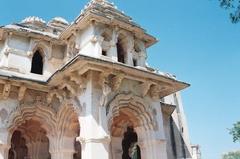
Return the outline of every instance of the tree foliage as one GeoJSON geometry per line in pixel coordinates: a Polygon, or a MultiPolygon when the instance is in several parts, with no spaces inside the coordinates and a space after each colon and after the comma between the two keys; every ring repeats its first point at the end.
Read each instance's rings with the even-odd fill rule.
{"type": "Polygon", "coordinates": [[[240,151],[235,151],[237,152],[230,152],[226,154],[223,155],[222,159],[240,159],[240,151]]]}
{"type": "Polygon", "coordinates": [[[236,142],[240,142],[240,122],[238,122],[234,124],[232,129],[230,129],[230,133],[233,137],[233,141],[236,142]]]}
{"type": "Polygon", "coordinates": [[[230,12],[230,18],[233,23],[238,23],[240,20],[240,0],[219,0],[220,2],[220,6],[225,9],[230,10],[231,14],[230,12]]]}

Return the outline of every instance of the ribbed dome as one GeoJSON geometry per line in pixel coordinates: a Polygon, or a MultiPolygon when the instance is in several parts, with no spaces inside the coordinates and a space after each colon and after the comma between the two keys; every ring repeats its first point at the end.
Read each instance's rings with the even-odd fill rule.
{"type": "Polygon", "coordinates": [[[57,17],[53,18],[53,19],[49,21],[49,24],[60,24],[69,25],[69,22],[63,18],[61,17],[57,17]]]}
{"type": "Polygon", "coordinates": [[[31,17],[28,17],[21,21],[22,24],[40,24],[45,25],[46,23],[44,20],[38,17],[33,16],[29,16],[31,17]]]}

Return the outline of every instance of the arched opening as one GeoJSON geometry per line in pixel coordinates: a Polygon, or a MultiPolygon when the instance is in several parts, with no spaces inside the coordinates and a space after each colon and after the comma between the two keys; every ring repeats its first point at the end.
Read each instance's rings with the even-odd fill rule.
{"type": "Polygon", "coordinates": [[[9,151],[9,159],[23,159],[27,157],[28,155],[28,150],[26,145],[26,141],[23,137],[20,131],[15,131],[13,134],[11,141],[11,149],[9,151]]]}
{"type": "Polygon", "coordinates": [[[43,73],[43,58],[39,50],[37,50],[34,54],[32,60],[31,73],[39,74],[42,75],[43,73]]]}
{"type": "Polygon", "coordinates": [[[58,118],[59,124],[58,122],[59,132],[63,142],[63,145],[59,146],[61,145],[57,146],[62,148],[61,149],[67,152],[74,152],[66,155],[74,155],[70,157],[74,159],[81,159],[81,146],[80,141],[77,140],[77,139],[80,135],[80,126],[78,116],[78,114],[74,108],[68,105],[64,105],[66,106],[61,107],[58,113],[59,120],[58,118]]]}
{"type": "Polygon", "coordinates": [[[131,94],[119,94],[111,101],[107,108],[107,115],[109,130],[111,133],[111,153],[113,159],[135,159],[148,158],[147,153],[146,154],[148,148],[144,146],[146,144],[147,140],[151,138],[148,133],[148,130],[153,130],[154,126],[154,120],[151,112],[148,105],[142,98],[135,96],[131,94]]]}
{"type": "Polygon", "coordinates": [[[123,151],[122,155],[122,159],[141,159],[141,155],[140,146],[139,148],[137,141],[138,143],[138,137],[136,132],[135,132],[133,127],[129,126],[128,125],[127,130],[124,134],[124,136],[122,142],[122,151],[123,151]]]}
{"type": "Polygon", "coordinates": [[[102,46],[102,55],[104,56],[108,56],[109,51],[111,47],[110,45],[112,38],[112,34],[111,30],[108,29],[104,31],[101,35],[103,39],[102,46]]]}
{"type": "Polygon", "coordinates": [[[126,52],[124,47],[124,43],[123,39],[124,41],[124,37],[121,33],[118,38],[118,41],[116,45],[117,48],[118,62],[125,63],[126,59],[126,52]]]}
{"type": "Polygon", "coordinates": [[[27,120],[24,124],[20,125],[13,133],[11,140],[11,147],[9,151],[9,155],[8,159],[51,159],[51,156],[49,152],[49,140],[47,136],[46,135],[46,131],[42,126],[40,122],[30,119],[32,120],[27,120]]]}
{"type": "Polygon", "coordinates": [[[138,144],[138,136],[136,131],[134,130],[139,126],[139,122],[135,115],[133,114],[127,110],[121,110],[118,116],[114,117],[112,126],[111,130],[112,142],[111,140],[113,159],[141,159],[141,152],[140,148],[138,144]]]}

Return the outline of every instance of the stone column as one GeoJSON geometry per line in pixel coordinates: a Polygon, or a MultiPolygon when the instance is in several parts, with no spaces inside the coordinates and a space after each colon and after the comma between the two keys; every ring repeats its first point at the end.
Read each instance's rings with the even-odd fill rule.
{"type": "Polygon", "coordinates": [[[112,35],[112,40],[110,42],[110,48],[108,52],[109,57],[111,57],[111,59],[117,62],[118,61],[117,46],[116,46],[118,39],[117,29],[114,29],[112,35]]]}
{"type": "Polygon", "coordinates": [[[0,159],[8,159],[8,155],[10,147],[11,147],[9,143],[8,142],[8,135],[9,135],[8,131],[4,129],[5,130],[0,130],[0,159]]]}
{"type": "Polygon", "coordinates": [[[81,126],[80,137],[77,139],[81,142],[82,148],[82,159],[109,159],[109,157],[110,149],[109,151],[110,138],[106,129],[106,123],[104,123],[108,121],[104,120],[104,118],[106,115],[100,105],[100,99],[102,96],[102,90],[99,88],[97,88],[97,82],[99,82],[97,78],[99,76],[94,72],[90,72],[88,75],[87,79],[88,83],[87,83],[85,92],[79,97],[79,101],[81,101],[82,102],[84,107],[82,113],[79,117],[79,122],[81,126]]]}
{"type": "Polygon", "coordinates": [[[139,66],[144,67],[146,67],[146,58],[147,56],[145,44],[141,41],[139,41],[139,45],[141,52],[138,54],[140,54],[139,57],[139,66]]]}
{"type": "Polygon", "coordinates": [[[98,127],[98,123],[96,123],[96,120],[90,115],[85,115],[87,116],[83,116],[79,117],[79,121],[81,122],[81,128],[80,137],[77,139],[81,142],[82,150],[82,159],[99,159],[97,158],[105,159],[109,159],[109,155],[110,151],[109,150],[110,138],[106,135],[103,134],[101,129],[102,129],[100,125],[98,127]]]}
{"type": "Polygon", "coordinates": [[[102,45],[104,38],[98,35],[97,35],[93,37],[92,40],[92,48],[93,46],[92,50],[91,48],[88,50],[92,52],[92,56],[99,58],[102,54],[102,45]]]}
{"type": "Polygon", "coordinates": [[[10,147],[9,145],[1,144],[0,147],[0,159],[8,159],[8,155],[10,147]]]}
{"type": "Polygon", "coordinates": [[[135,129],[137,132],[139,140],[139,144],[141,151],[141,155],[143,159],[156,159],[155,156],[154,147],[152,143],[153,134],[152,131],[148,130],[147,130],[143,127],[139,127],[135,129]]]}
{"type": "Polygon", "coordinates": [[[75,152],[74,146],[74,142],[75,138],[73,137],[69,137],[63,136],[60,138],[58,138],[58,134],[56,134],[52,136],[49,136],[50,148],[51,159],[73,159],[73,155],[75,152]]]}
{"type": "Polygon", "coordinates": [[[133,64],[133,58],[134,44],[134,40],[133,36],[129,35],[124,41],[125,48],[126,50],[125,63],[132,66],[133,64]]]}

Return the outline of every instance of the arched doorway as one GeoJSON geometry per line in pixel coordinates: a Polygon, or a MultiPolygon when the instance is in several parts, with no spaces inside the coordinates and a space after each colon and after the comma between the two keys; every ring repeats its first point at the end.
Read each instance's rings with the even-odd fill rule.
{"type": "Polygon", "coordinates": [[[71,105],[66,105],[60,107],[57,113],[50,108],[45,106],[40,106],[36,105],[38,106],[32,107],[26,106],[22,107],[21,111],[18,111],[13,114],[9,122],[11,124],[9,128],[11,135],[8,140],[12,146],[9,152],[9,159],[81,159],[81,146],[78,140],[77,142],[75,138],[79,137],[80,131],[80,127],[78,117],[78,113],[76,113],[76,108],[71,105]],[[18,143],[20,138],[24,140],[21,145],[25,148],[23,155],[19,155],[18,150],[16,150],[16,143],[18,143]],[[13,139],[16,133],[19,133],[17,139],[13,139]]]}
{"type": "Polygon", "coordinates": [[[116,96],[112,102],[111,101],[107,109],[108,116],[107,114],[109,129],[111,133],[111,137],[112,159],[137,159],[146,158],[146,147],[144,146],[151,137],[147,132],[153,130],[153,117],[151,113],[149,107],[142,98],[129,94],[121,94],[116,96]]]}
{"type": "Polygon", "coordinates": [[[13,133],[11,141],[11,147],[9,151],[9,159],[49,159],[52,157],[51,156],[49,152],[49,140],[47,136],[46,135],[46,131],[42,126],[40,122],[30,119],[32,120],[27,120],[24,124],[20,125],[13,133]]]}
{"type": "Polygon", "coordinates": [[[112,147],[113,153],[112,151],[113,156],[113,159],[141,159],[141,152],[140,147],[138,141],[138,135],[135,129],[139,126],[139,121],[133,116],[128,116],[127,114],[132,112],[127,112],[127,110],[121,110],[118,116],[114,117],[111,129],[112,142],[111,140],[112,147]]]}
{"type": "Polygon", "coordinates": [[[132,126],[128,126],[126,131],[123,136],[122,145],[122,151],[123,151],[122,155],[122,159],[141,159],[141,152],[140,148],[138,144],[138,138],[137,134],[132,126]]]}

